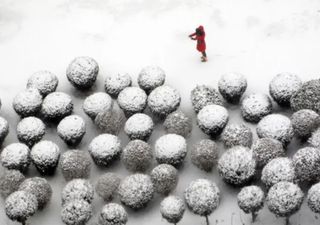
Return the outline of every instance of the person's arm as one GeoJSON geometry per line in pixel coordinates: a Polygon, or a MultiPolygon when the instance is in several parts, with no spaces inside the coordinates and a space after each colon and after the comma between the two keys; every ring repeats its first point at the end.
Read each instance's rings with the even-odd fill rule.
{"type": "Polygon", "coordinates": [[[188,36],[191,38],[197,34],[195,33],[193,33],[188,36]]]}

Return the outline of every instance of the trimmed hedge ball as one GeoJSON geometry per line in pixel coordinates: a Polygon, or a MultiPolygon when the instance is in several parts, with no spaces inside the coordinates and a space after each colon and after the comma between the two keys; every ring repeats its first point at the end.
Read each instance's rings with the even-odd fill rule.
{"type": "Polygon", "coordinates": [[[297,212],[300,208],[302,204],[304,197],[304,195],[301,189],[295,184],[288,182],[284,181],[278,183],[271,187],[267,195],[266,202],[269,209],[274,214],[279,217],[288,217],[297,212]]]}
{"type": "Polygon", "coordinates": [[[294,154],[292,159],[294,164],[296,174],[297,178],[300,182],[311,182],[318,181],[320,177],[320,153],[319,149],[311,147],[305,147],[300,149],[294,154]]]}
{"type": "Polygon", "coordinates": [[[38,89],[33,88],[29,88],[29,89],[23,91],[19,93],[14,97],[13,102],[13,107],[16,113],[22,117],[24,117],[33,116],[37,114],[41,108],[42,101],[42,97],[38,89]]]}
{"type": "Polygon", "coordinates": [[[289,73],[283,73],[276,75],[271,81],[269,85],[269,90],[270,94],[275,101],[280,105],[283,106],[290,106],[290,100],[293,95],[297,92],[302,85],[302,82],[300,78],[296,75],[289,73]]]}
{"type": "Polygon", "coordinates": [[[253,156],[252,152],[249,148],[241,146],[236,146],[223,153],[218,162],[218,170],[219,174],[223,179],[226,182],[232,185],[239,186],[244,185],[252,179],[255,174],[256,162],[253,156]]]}
{"type": "Polygon", "coordinates": [[[121,154],[122,150],[120,138],[116,136],[111,134],[101,134],[93,139],[90,143],[88,149],[88,150],[93,160],[97,165],[102,166],[106,166],[110,165],[113,161],[117,160],[121,154]]]}
{"type": "Polygon", "coordinates": [[[311,210],[312,212],[316,213],[320,213],[320,183],[315,183],[317,184],[312,185],[310,189],[308,190],[307,201],[308,206],[311,210]]]}
{"type": "Polygon", "coordinates": [[[153,182],[155,190],[157,193],[166,195],[176,188],[178,181],[178,172],[176,168],[171,165],[167,164],[160,164],[153,169],[150,174],[152,182],[153,182]]]}
{"type": "Polygon", "coordinates": [[[98,195],[105,201],[109,201],[113,199],[114,195],[115,195],[121,180],[120,179],[117,174],[109,172],[100,176],[97,181],[95,186],[95,190],[98,195]]]}
{"type": "Polygon", "coordinates": [[[245,91],[247,87],[247,81],[245,77],[241,74],[237,73],[229,73],[222,76],[221,77],[218,83],[218,87],[219,91],[224,98],[225,99],[229,102],[232,103],[238,103],[241,97],[245,91]]]}
{"type": "Polygon", "coordinates": [[[147,103],[147,96],[144,90],[138,87],[127,87],[120,92],[117,99],[119,106],[123,111],[126,116],[129,117],[134,114],[143,112],[146,107],[147,103]]]}
{"type": "Polygon", "coordinates": [[[34,117],[26,117],[19,122],[17,126],[17,136],[19,141],[23,143],[24,143],[30,147],[41,140],[45,134],[46,125],[38,118],[34,117]]]}
{"type": "Polygon", "coordinates": [[[45,96],[55,91],[58,85],[59,81],[57,76],[49,71],[43,70],[44,71],[40,71],[36,72],[30,76],[27,82],[27,88],[34,88],[38,89],[38,90],[42,96],[45,96]]]}
{"type": "Polygon", "coordinates": [[[33,146],[30,153],[31,159],[37,170],[43,175],[53,175],[58,164],[60,156],[60,150],[58,146],[58,145],[51,141],[44,140],[39,142],[33,146]]]}
{"type": "Polygon", "coordinates": [[[294,132],[298,137],[304,140],[310,137],[313,131],[315,131],[320,125],[320,116],[315,111],[307,109],[302,109],[292,114],[291,119],[294,132]]]}
{"type": "Polygon", "coordinates": [[[247,214],[251,213],[253,222],[254,222],[257,215],[257,212],[263,208],[264,204],[265,196],[263,191],[260,187],[253,185],[249,186],[243,187],[237,196],[237,200],[239,208],[245,212],[247,214]]]}
{"type": "Polygon", "coordinates": [[[62,173],[66,181],[78,178],[88,178],[90,174],[91,166],[91,161],[87,153],[83,151],[79,150],[68,150],[62,154],[60,162],[60,165],[62,173]]]}
{"type": "Polygon", "coordinates": [[[130,208],[137,210],[142,208],[146,206],[152,199],[154,194],[154,187],[152,182],[150,176],[144,174],[140,174],[139,173],[131,175],[130,175],[126,177],[126,178],[122,180],[119,186],[118,191],[119,196],[122,203],[130,208]]]}
{"type": "Polygon", "coordinates": [[[98,92],[92,94],[85,99],[83,103],[83,109],[86,114],[92,119],[94,120],[99,113],[102,112],[112,109],[113,105],[113,101],[111,97],[107,94],[102,92],[98,92]]]}
{"type": "Polygon", "coordinates": [[[308,143],[312,146],[318,148],[320,148],[320,129],[318,128],[313,132],[312,132],[311,136],[308,140],[308,143]]]}
{"type": "Polygon", "coordinates": [[[167,220],[170,223],[177,224],[182,218],[184,214],[185,210],[185,204],[183,200],[180,197],[176,196],[168,196],[161,201],[160,206],[160,212],[163,218],[167,220]]]}
{"type": "Polygon", "coordinates": [[[129,74],[127,73],[119,73],[114,75],[108,76],[105,79],[105,84],[104,82],[105,91],[110,95],[115,98],[116,98],[121,91],[127,87],[130,87],[132,84],[132,80],[129,74]]]}
{"type": "Polygon", "coordinates": [[[41,109],[41,114],[46,120],[56,122],[71,114],[73,110],[73,103],[71,97],[65,93],[61,92],[54,92],[49,94],[44,98],[41,109]]]}
{"type": "Polygon", "coordinates": [[[164,118],[169,114],[174,111],[179,107],[181,101],[181,97],[179,92],[175,89],[169,86],[159,86],[152,91],[148,97],[148,103],[147,101],[148,106],[153,114],[158,117],[160,118],[164,118]]]}
{"type": "Polygon", "coordinates": [[[66,184],[62,191],[62,198],[61,196],[62,201],[62,205],[64,205],[69,202],[71,201],[78,200],[84,200],[90,203],[93,201],[94,195],[94,189],[90,182],[88,180],[84,179],[73,179],[66,184]]]}
{"type": "Polygon", "coordinates": [[[170,164],[174,166],[179,166],[184,160],[186,156],[187,152],[187,144],[185,138],[179,135],[175,134],[167,134],[162,136],[156,141],[155,146],[155,157],[157,161],[159,164],[163,163],[170,164]]]}
{"type": "Polygon", "coordinates": [[[122,129],[124,125],[125,119],[124,113],[119,109],[112,108],[103,112],[98,113],[94,121],[95,125],[104,133],[108,133],[116,135],[119,134],[120,130],[122,129]]]}
{"type": "Polygon", "coordinates": [[[221,134],[227,123],[228,123],[229,117],[227,109],[222,106],[218,105],[207,105],[200,110],[197,116],[197,123],[199,127],[204,133],[213,137],[216,137],[221,134]]]}
{"type": "Polygon", "coordinates": [[[0,147],[9,133],[9,124],[7,120],[2,117],[0,117],[0,147]]]}
{"type": "Polygon", "coordinates": [[[128,119],[125,124],[124,129],[125,132],[131,140],[138,139],[144,140],[147,141],[151,135],[153,131],[154,125],[153,121],[151,117],[145,114],[141,113],[137,113],[128,118],[128,119]]]}
{"type": "Polygon", "coordinates": [[[121,154],[121,160],[122,162],[129,171],[137,172],[138,171],[144,171],[149,168],[152,162],[153,156],[152,150],[151,146],[147,143],[143,141],[139,140],[134,140],[129,142],[123,150],[121,154]]]}
{"type": "Polygon", "coordinates": [[[74,146],[78,145],[81,141],[86,132],[86,125],[84,119],[77,115],[70,115],[61,120],[57,127],[57,132],[59,136],[67,145],[74,146]]]}
{"type": "Polygon", "coordinates": [[[12,170],[4,169],[1,171],[0,178],[0,193],[3,198],[5,198],[15,191],[17,191],[21,183],[25,180],[25,176],[18,170],[12,170]]]}
{"type": "Polygon", "coordinates": [[[36,196],[26,191],[18,191],[14,192],[6,198],[5,203],[5,210],[6,214],[10,220],[14,221],[18,221],[24,225],[27,219],[35,214],[38,208],[38,204],[36,196]]]}
{"type": "Polygon", "coordinates": [[[62,207],[61,214],[61,218],[63,222],[67,225],[83,225],[85,224],[89,221],[93,214],[93,210],[92,205],[87,202],[83,200],[74,200],[69,202],[62,207]]]}
{"type": "Polygon", "coordinates": [[[225,127],[225,128],[223,132],[222,131],[221,139],[224,144],[226,148],[230,148],[239,145],[247,147],[251,147],[252,143],[253,136],[252,132],[250,128],[244,124],[230,124],[225,127]]]}
{"type": "Polygon", "coordinates": [[[284,146],[288,145],[291,141],[294,135],[294,133],[291,121],[289,118],[283,115],[279,114],[270,114],[262,119],[258,124],[256,129],[258,137],[261,138],[271,138],[281,141],[284,146]]]}
{"type": "Polygon", "coordinates": [[[216,184],[206,179],[198,179],[194,181],[190,183],[190,184],[186,189],[184,193],[184,197],[187,205],[190,210],[194,213],[201,216],[207,216],[211,214],[218,206],[220,201],[220,191],[216,184]]]}
{"type": "Polygon", "coordinates": [[[15,169],[24,172],[28,169],[29,166],[31,161],[30,158],[30,150],[28,146],[24,144],[20,143],[14,143],[5,147],[2,151],[0,157],[1,162],[2,166],[8,169],[15,169]]]}
{"type": "Polygon", "coordinates": [[[251,94],[244,97],[241,103],[241,112],[242,116],[246,121],[255,123],[259,122],[262,118],[272,113],[273,108],[271,100],[268,95],[257,93],[253,94],[251,94]]]}
{"type": "Polygon", "coordinates": [[[66,71],[67,78],[70,83],[76,88],[82,90],[88,89],[92,87],[94,84],[97,78],[99,72],[99,68],[98,64],[93,58],[85,56],[80,56],[72,60],[68,67],[66,71]]]}
{"type": "Polygon", "coordinates": [[[268,188],[279,182],[284,181],[291,182],[295,182],[296,178],[295,168],[292,160],[288,158],[284,157],[280,157],[278,158],[272,159],[271,161],[267,163],[265,167],[263,168],[261,176],[261,180],[265,185],[268,188]]]}
{"type": "Polygon", "coordinates": [[[208,105],[219,105],[223,106],[223,102],[222,97],[221,97],[216,89],[210,86],[204,85],[197,85],[191,92],[191,101],[194,111],[197,113],[203,108],[208,105]]]}
{"type": "Polygon", "coordinates": [[[128,216],[126,210],[120,204],[114,203],[109,203],[105,205],[104,205],[100,213],[99,218],[98,220],[100,225],[124,225],[126,224],[128,220],[128,216]]]}
{"type": "Polygon", "coordinates": [[[262,139],[257,139],[253,144],[251,150],[252,148],[253,155],[257,163],[257,166],[261,168],[263,167],[274,158],[281,157],[285,155],[285,150],[281,142],[277,140],[270,138],[260,138],[262,139]]]}
{"type": "Polygon", "coordinates": [[[209,139],[204,139],[194,145],[191,149],[191,162],[200,169],[208,172],[212,170],[212,168],[216,165],[218,158],[218,148],[217,144],[213,141],[209,139]]]}
{"type": "Polygon", "coordinates": [[[309,109],[314,111],[318,113],[320,113],[320,103],[319,105],[320,99],[320,79],[315,79],[317,80],[311,80],[304,83],[302,85],[295,94],[292,95],[290,102],[291,108],[295,111],[297,111],[303,109],[309,109]]]}
{"type": "Polygon", "coordinates": [[[147,92],[145,93],[149,93],[154,89],[158,87],[163,85],[165,81],[166,76],[165,71],[161,68],[157,66],[145,66],[140,72],[138,78],[138,83],[140,87],[141,88],[147,92]]]}
{"type": "Polygon", "coordinates": [[[38,207],[39,209],[43,209],[49,202],[51,200],[52,194],[52,189],[50,185],[46,179],[39,177],[32,177],[34,178],[29,178],[23,181],[19,187],[19,190],[28,192],[36,196],[38,203],[38,207]]]}
{"type": "Polygon", "coordinates": [[[186,115],[186,114],[179,110],[178,110],[169,114],[166,118],[163,124],[164,128],[167,133],[174,133],[180,135],[184,137],[188,137],[191,133],[192,129],[192,119],[186,115]]]}

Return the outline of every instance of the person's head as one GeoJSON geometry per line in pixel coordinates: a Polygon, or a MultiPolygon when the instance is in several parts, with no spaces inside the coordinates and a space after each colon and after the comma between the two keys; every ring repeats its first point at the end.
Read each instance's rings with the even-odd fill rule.
{"type": "Polygon", "coordinates": [[[200,36],[203,35],[204,31],[203,25],[202,27],[201,25],[197,28],[196,29],[196,35],[200,36]]]}

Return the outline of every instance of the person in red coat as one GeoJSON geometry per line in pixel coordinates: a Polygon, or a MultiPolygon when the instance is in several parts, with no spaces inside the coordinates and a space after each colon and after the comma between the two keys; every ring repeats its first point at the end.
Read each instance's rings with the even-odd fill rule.
{"type": "Polygon", "coordinates": [[[201,58],[202,62],[206,62],[207,60],[206,50],[205,35],[204,27],[200,25],[196,30],[195,33],[190,34],[189,36],[192,40],[196,40],[197,42],[197,50],[202,53],[202,57],[201,58]]]}

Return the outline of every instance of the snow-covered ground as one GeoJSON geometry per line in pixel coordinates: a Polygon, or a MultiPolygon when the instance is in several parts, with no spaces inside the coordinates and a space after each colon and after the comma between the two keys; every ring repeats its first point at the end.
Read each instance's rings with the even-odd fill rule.
{"type": "MultiPolygon", "coordinates": [[[[31,0],[27,1],[15,0],[0,0],[0,97],[2,101],[1,115],[9,120],[11,124],[10,134],[4,145],[16,141],[15,129],[18,119],[11,106],[14,95],[25,87],[27,77],[35,71],[46,69],[58,75],[60,79],[58,90],[72,94],[76,105],[75,113],[85,116],[88,123],[88,132],[79,148],[85,150],[88,144],[98,132],[81,110],[81,103],[89,93],[84,94],[74,90],[67,81],[65,75],[66,66],[77,55],[90,55],[98,61],[101,70],[95,91],[103,91],[103,80],[105,75],[120,72],[129,72],[135,79],[142,66],[153,64],[161,66],[167,73],[167,83],[179,90],[182,96],[182,109],[192,116],[189,99],[190,90],[197,84],[209,84],[215,87],[221,74],[234,71],[242,73],[248,77],[248,92],[268,92],[268,84],[273,76],[281,72],[294,72],[306,80],[319,77],[320,38],[320,0],[314,0],[187,0],[31,0]],[[205,27],[207,35],[207,51],[209,60],[206,64],[200,62],[200,55],[195,49],[195,44],[187,36],[200,24],[205,27]]],[[[187,162],[180,172],[180,182],[175,193],[181,196],[184,189],[189,182],[199,177],[205,177],[217,182],[222,191],[221,206],[210,216],[211,224],[250,224],[250,217],[242,213],[237,206],[235,197],[238,190],[224,184],[218,176],[216,171],[206,174],[195,168],[187,162]]],[[[30,221],[31,225],[49,224],[63,224],[60,220],[60,192],[64,182],[59,171],[56,177],[48,178],[54,189],[53,200],[49,207],[35,215],[30,221]]],[[[153,203],[140,212],[129,211],[129,224],[147,225],[152,224],[168,224],[160,218],[159,203],[161,199],[158,195],[153,203]]],[[[292,224],[318,224],[319,222],[304,203],[302,210],[291,218],[292,224]]],[[[266,208],[259,215],[257,224],[283,224],[284,220],[275,218],[266,208]]],[[[205,220],[187,211],[181,223],[185,225],[204,224],[205,220]]],[[[92,169],[92,181],[96,180],[98,174],[107,171],[116,171],[123,175],[128,174],[120,164],[104,170],[92,169]]],[[[45,138],[58,142],[63,150],[67,148],[58,138],[54,129],[50,127],[45,138]]],[[[188,141],[190,145],[204,136],[195,126],[193,136],[188,141]]],[[[239,111],[236,107],[230,107],[233,122],[240,120],[239,111]]],[[[95,214],[99,211],[104,202],[96,198],[94,206],[95,214]]],[[[12,224],[6,217],[0,209],[0,224],[12,224]]],[[[159,127],[150,140],[152,144],[163,131],[159,127]]],[[[288,147],[290,155],[297,147],[295,142],[288,147]]],[[[33,176],[37,174],[32,168],[29,175],[33,176]]],[[[122,134],[124,145],[128,140],[122,134]]],[[[3,209],[3,200],[0,205],[3,209]]]]}

